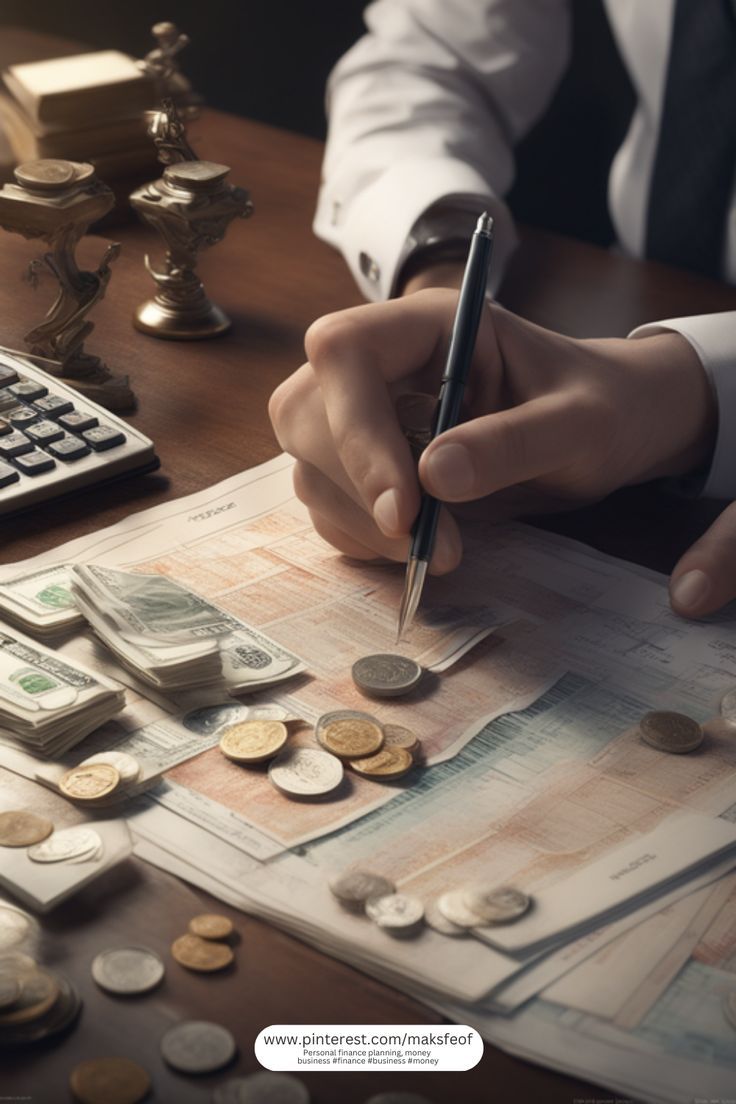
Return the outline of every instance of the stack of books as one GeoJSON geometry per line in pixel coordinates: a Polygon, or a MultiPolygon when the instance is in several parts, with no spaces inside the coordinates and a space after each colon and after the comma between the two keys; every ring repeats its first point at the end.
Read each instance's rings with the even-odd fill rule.
{"type": "Polygon", "coordinates": [[[4,88],[0,92],[0,125],[18,163],[45,158],[56,158],[93,163],[101,180],[114,180],[156,170],[156,151],[147,133],[145,112],[156,105],[154,82],[135,59],[119,51],[108,50],[10,66],[3,73],[4,88]]]}

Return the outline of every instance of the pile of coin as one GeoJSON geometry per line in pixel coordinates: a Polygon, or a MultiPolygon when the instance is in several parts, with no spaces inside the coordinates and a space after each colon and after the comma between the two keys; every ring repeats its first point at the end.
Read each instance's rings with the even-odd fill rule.
{"type": "Polygon", "coordinates": [[[325,750],[343,761],[358,774],[376,781],[394,781],[406,775],[415,764],[420,748],[419,740],[411,730],[403,726],[392,724],[382,725],[378,719],[369,713],[352,710],[339,710],[323,714],[318,720],[315,727],[316,739],[325,750]]]}
{"type": "Polygon", "coordinates": [[[19,1046],[34,1043],[65,1030],[76,1018],[81,1007],[81,1001],[76,990],[66,978],[42,968],[30,955],[18,950],[1,950],[0,955],[0,1049],[12,1049],[19,1046]]]}
{"type": "Polygon", "coordinates": [[[217,914],[201,914],[191,919],[187,932],[175,939],[171,947],[171,953],[176,962],[187,969],[199,973],[212,973],[223,969],[231,965],[235,959],[234,951],[226,941],[233,935],[233,924],[227,917],[217,914]]]}
{"type": "MultiPolygon", "coordinates": [[[[141,774],[141,765],[134,757],[124,752],[111,750],[95,754],[64,773],[57,783],[62,794],[76,803],[93,808],[104,808],[136,795],[142,788],[139,782],[141,774]]],[[[155,779],[150,777],[143,788],[147,788],[155,779]]]]}
{"type": "Polygon", "coordinates": [[[693,751],[700,747],[704,738],[703,728],[695,720],[685,714],[669,711],[650,711],[643,716],[639,723],[639,730],[643,741],[657,750],[673,754],[685,754],[693,751]]]}

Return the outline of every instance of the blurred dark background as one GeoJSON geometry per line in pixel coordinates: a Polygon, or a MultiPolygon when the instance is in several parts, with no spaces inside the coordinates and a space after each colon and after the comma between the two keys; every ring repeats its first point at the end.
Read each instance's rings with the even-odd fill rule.
{"type": "MultiPolygon", "coordinates": [[[[183,70],[209,105],[319,138],[325,136],[324,86],[332,64],[363,31],[364,0],[181,0],[97,0],[0,0],[0,24],[57,34],[95,48],[117,48],[141,57],[154,45],[149,30],[155,21],[170,20],[191,37],[191,44],[180,56],[183,70]]],[[[518,175],[510,200],[518,219],[606,245],[614,236],[606,208],[606,181],[610,161],[626,129],[633,106],[633,92],[619,58],[599,0],[572,0],[574,27],[573,61],[545,117],[518,150],[518,175]]]]}

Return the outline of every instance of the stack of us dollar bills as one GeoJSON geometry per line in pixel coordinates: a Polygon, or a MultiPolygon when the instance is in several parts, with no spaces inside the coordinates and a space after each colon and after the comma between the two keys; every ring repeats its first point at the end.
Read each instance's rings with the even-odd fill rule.
{"type": "Polygon", "coordinates": [[[131,572],[94,564],[72,566],[70,574],[71,588],[78,609],[120,662],[144,682],[162,691],[186,690],[204,686],[221,685],[229,693],[257,690],[304,671],[304,663],[296,656],[252,627],[165,575],[131,572]]]}
{"type": "Polygon", "coordinates": [[[124,691],[115,684],[78,663],[72,663],[20,633],[0,627],[0,742],[26,749],[45,756],[56,757],[75,745],[122,709],[125,703],[124,691]]]}

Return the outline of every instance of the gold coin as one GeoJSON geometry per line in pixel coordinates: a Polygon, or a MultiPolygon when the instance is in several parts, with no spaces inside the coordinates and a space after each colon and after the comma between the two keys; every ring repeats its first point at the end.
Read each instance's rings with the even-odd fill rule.
{"type": "Polygon", "coordinates": [[[118,1057],[107,1057],[82,1061],[70,1074],[70,1087],[75,1097],[83,1104],[136,1104],[144,1098],[151,1088],[151,1081],[145,1070],[136,1063],[126,1058],[118,1057]]]}
{"type": "Polygon", "coordinates": [[[319,732],[319,740],[324,748],[340,758],[353,759],[372,755],[382,747],[384,740],[383,730],[378,722],[346,717],[329,722],[319,732]]]}
{"type": "Polygon", "coordinates": [[[191,970],[199,972],[212,972],[225,968],[234,960],[234,953],[230,947],[221,943],[209,941],[196,935],[187,933],[175,940],[171,947],[171,951],[174,958],[179,964],[191,970]]]}
{"type": "Polygon", "coordinates": [[[412,753],[419,749],[420,743],[418,738],[414,732],[408,728],[404,726],[396,724],[384,724],[384,747],[389,748],[393,748],[397,747],[405,749],[412,753]]]}
{"type": "Polygon", "coordinates": [[[61,778],[58,784],[62,793],[73,800],[81,802],[94,801],[110,794],[120,786],[120,775],[117,769],[110,764],[100,763],[80,765],[67,771],[61,778]]]}
{"type": "Polygon", "coordinates": [[[0,846],[13,847],[22,847],[29,846],[42,841],[50,835],[54,827],[51,821],[34,813],[23,810],[0,812],[0,846]]]}
{"type": "Polygon", "coordinates": [[[0,1013],[0,1028],[30,1023],[40,1018],[53,1007],[59,995],[59,987],[55,979],[43,970],[36,970],[22,974],[22,989],[19,999],[13,1008],[0,1013]]]}
{"type": "Polygon", "coordinates": [[[194,935],[206,940],[222,940],[228,938],[233,930],[232,920],[224,916],[216,914],[201,914],[191,919],[189,923],[189,932],[194,935]]]}
{"type": "Polygon", "coordinates": [[[399,747],[384,747],[378,753],[371,756],[351,760],[349,765],[359,774],[365,777],[385,781],[397,779],[406,774],[414,765],[413,757],[407,749],[399,747]]]}
{"type": "Polygon", "coordinates": [[[224,731],[219,746],[224,755],[235,762],[246,763],[259,763],[274,757],[282,750],[287,740],[288,732],[286,725],[281,721],[254,719],[229,725],[224,731]]]}

